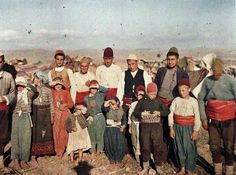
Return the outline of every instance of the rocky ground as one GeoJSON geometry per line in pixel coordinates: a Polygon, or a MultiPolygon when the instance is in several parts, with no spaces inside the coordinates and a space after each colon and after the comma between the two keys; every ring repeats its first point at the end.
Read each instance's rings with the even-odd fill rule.
{"type": "MultiPolygon", "coordinates": [[[[88,153],[85,153],[83,158],[84,160],[79,166],[75,166],[74,164],[70,162],[68,157],[64,156],[63,158],[59,158],[55,156],[50,156],[40,157],[37,159],[38,163],[37,167],[28,172],[20,173],[26,175],[133,175],[137,174],[141,171],[141,167],[136,162],[130,155],[126,155],[123,160],[121,164],[110,164],[104,153],[92,159],[88,153]]],[[[202,129],[199,133],[199,138],[197,143],[198,147],[198,152],[200,156],[201,156],[211,164],[212,164],[212,161],[208,143],[208,136],[207,132],[202,129]]],[[[175,174],[175,169],[170,164],[166,163],[163,167],[163,171],[168,175],[175,174]]],[[[195,173],[198,175],[205,175],[209,174],[201,166],[197,166],[195,173]]]]}

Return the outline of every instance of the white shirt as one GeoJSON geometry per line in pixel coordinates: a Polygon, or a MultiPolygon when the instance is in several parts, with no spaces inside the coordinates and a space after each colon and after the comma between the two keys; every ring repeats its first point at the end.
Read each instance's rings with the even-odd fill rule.
{"type": "Polygon", "coordinates": [[[74,90],[73,95],[72,97],[75,101],[76,95],[77,90],[79,92],[89,91],[89,87],[85,84],[87,81],[96,80],[95,74],[90,72],[85,73],[87,74],[81,74],[80,72],[76,72],[74,73],[75,87],[75,92],[74,90]]]}
{"type": "MultiPolygon", "coordinates": [[[[75,82],[73,73],[71,69],[67,69],[67,73],[69,78],[71,88],[70,91],[71,96],[73,100],[74,100],[73,97],[74,96],[73,91],[75,91],[76,85],[75,87],[75,82]]],[[[51,72],[53,70],[50,70],[48,74],[49,81],[49,85],[51,85],[52,81],[51,72]]],[[[55,71],[58,72],[62,72],[64,68],[64,66],[60,67],[55,67],[55,71]]],[[[74,102],[76,101],[72,101],[74,102]]]]}
{"type": "Polygon", "coordinates": [[[99,66],[96,70],[96,76],[98,81],[100,85],[105,87],[108,88],[117,88],[122,72],[121,68],[117,65],[113,64],[112,63],[110,67],[107,67],[104,65],[99,66]]]}
{"type": "MultiPolygon", "coordinates": [[[[117,91],[117,95],[116,95],[119,99],[121,103],[122,106],[123,102],[124,91],[125,81],[125,72],[122,72],[122,74],[118,84],[117,91]]],[[[151,83],[152,81],[150,74],[149,76],[148,74],[145,70],[143,73],[144,83],[146,88],[147,84],[151,83]]],[[[138,70],[134,71],[136,72],[131,72],[131,74],[134,78],[136,74],[137,74],[138,70]]]]}

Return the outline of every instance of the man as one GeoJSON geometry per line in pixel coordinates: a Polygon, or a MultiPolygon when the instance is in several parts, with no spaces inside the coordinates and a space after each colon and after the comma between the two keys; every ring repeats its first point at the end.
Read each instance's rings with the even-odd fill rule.
{"type": "Polygon", "coordinates": [[[223,73],[224,66],[222,60],[217,58],[212,62],[212,67],[213,75],[206,78],[203,83],[201,90],[198,97],[199,103],[200,113],[202,124],[204,129],[208,130],[210,142],[210,149],[212,154],[214,165],[215,175],[222,175],[222,156],[225,160],[225,171],[226,175],[233,175],[233,164],[234,160],[233,155],[234,133],[235,121],[235,111],[236,89],[236,80],[229,76],[223,73]],[[221,141],[223,141],[224,154],[222,154],[221,149],[221,141]]]}
{"type": "Polygon", "coordinates": [[[55,67],[51,70],[49,71],[48,75],[49,81],[49,85],[51,85],[53,79],[57,77],[58,77],[62,78],[66,88],[68,90],[71,92],[71,96],[73,96],[72,93],[72,89],[76,88],[75,87],[75,84],[73,76],[73,73],[71,69],[68,69],[64,67],[65,55],[64,51],[62,50],[57,50],[55,53],[54,57],[55,59],[55,67]]]}
{"type": "Polygon", "coordinates": [[[87,57],[83,57],[80,61],[80,66],[79,64],[80,70],[81,71],[74,73],[75,87],[74,91],[72,92],[73,94],[72,98],[75,102],[77,104],[83,104],[84,100],[84,97],[88,95],[89,93],[89,87],[90,81],[96,79],[94,73],[90,72],[89,71],[89,67],[91,60],[91,58],[87,57]]]}
{"type": "Polygon", "coordinates": [[[182,79],[187,78],[188,80],[188,75],[186,71],[183,70],[178,67],[178,61],[179,55],[178,51],[176,47],[171,47],[173,48],[170,48],[167,54],[167,59],[166,57],[167,62],[167,66],[159,69],[158,70],[157,74],[154,81],[157,85],[159,90],[158,95],[162,101],[163,102],[167,105],[169,106],[171,102],[175,97],[179,96],[178,89],[178,82],[182,79]]]}
{"type": "Polygon", "coordinates": [[[9,140],[8,119],[8,105],[11,103],[15,96],[15,83],[13,78],[11,74],[5,71],[3,71],[3,67],[5,62],[4,57],[4,55],[0,53],[1,57],[0,55],[0,92],[0,169],[4,168],[3,169],[4,171],[8,170],[4,167],[4,162],[3,158],[4,148],[6,144],[7,144],[9,140]]]}
{"type": "MultiPolygon", "coordinates": [[[[16,67],[5,62],[3,66],[3,71],[9,72],[13,77],[15,80],[17,73],[17,72],[15,68],[16,67]]],[[[3,53],[0,53],[0,57],[3,57],[5,60],[4,56],[5,57],[3,53]]]]}
{"type": "MultiPolygon", "coordinates": [[[[161,101],[167,105],[169,107],[172,101],[175,97],[179,96],[178,87],[178,82],[182,79],[189,79],[188,76],[187,72],[183,70],[178,67],[178,63],[179,55],[178,50],[175,46],[169,49],[169,50],[166,57],[167,65],[166,67],[163,67],[159,69],[155,78],[154,83],[156,83],[158,87],[158,95],[161,101]]],[[[169,136],[168,118],[166,117],[167,118],[163,118],[163,124],[164,138],[168,145],[173,145],[172,140],[169,136]]],[[[173,151],[174,151],[172,146],[169,146],[169,155],[172,160],[176,165],[177,167],[177,162],[175,157],[173,157],[173,151]]],[[[166,151],[166,160],[167,158],[168,154],[166,149],[166,151]]]]}
{"type": "Polygon", "coordinates": [[[103,65],[99,66],[96,71],[96,76],[100,85],[105,87],[108,88],[106,98],[109,99],[109,97],[116,96],[117,90],[117,86],[122,72],[121,68],[117,65],[113,64],[114,57],[113,56],[113,52],[112,48],[108,47],[104,50],[103,58],[104,62],[103,65]]]}

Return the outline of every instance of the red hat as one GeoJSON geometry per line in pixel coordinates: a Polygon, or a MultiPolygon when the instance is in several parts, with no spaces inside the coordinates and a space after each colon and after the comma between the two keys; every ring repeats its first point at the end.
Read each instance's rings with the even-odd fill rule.
{"type": "Polygon", "coordinates": [[[135,88],[135,92],[138,93],[140,91],[146,92],[145,91],[145,87],[142,85],[140,85],[135,88]]]}
{"type": "Polygon", "coordinates": [[[99,84],[97,80],[91,80],[89,86],[90,90],[91,88],[95,89],[99,89],[99,84]]]}
{"type": "Polygon", "coordinates": [[[54,57],[54,58],[58,55],[66,56],[65,55],[65,54],[63,50],[56,50],[54,57]]]}
{"type": "Polygon", "coordinates": [[[156,84],[152,82],[153,83],[149,83],[147,86],[147,93],[156,92],[158,91],[157,85],[156,84]]]}
{"type": "Polygon", "coordinates": [[[113,52],[112,48],[108,47],[104,50],[103,58],[113,58],[113,52]]]}
{"type": "Polygon", "coordinates": [[[185,85],[189,87],[190,87],[190,84],[189,79],[185,78],[184,78],[180,80],[178,84],[178,86],[185,85]]]}

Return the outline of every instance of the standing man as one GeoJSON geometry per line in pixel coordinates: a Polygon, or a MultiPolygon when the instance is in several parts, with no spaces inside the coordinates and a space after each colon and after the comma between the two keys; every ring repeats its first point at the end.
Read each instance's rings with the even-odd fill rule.
{"type": "Polygon", "coordinates": [[[73,94],[72,98],[75,102],[77,104],[83,104],[84,100],[84,97],[88,95],[89,93],[89,89],[90,81],[96,79],[95,76],[95,74],[89,71],[90,61],[91,63],[91,58],[87,57],[83,57],[80,61],[79,68],[80,66],[80,68],[79,72],[76,72],[74,73],[75,87],[74,91],[72,92],[73,94]]]}
{"type": "MultiPolygon", "coordinates": [[[[178,50],[175,46],[169,49],[169,50],[166,57],[167,63],[166,67],[161,67],[163,68],[158,69],[158,71],[155,78],[154,83],[156,83],[158,87],[158,95],[161,101],[167,105],[169,107],[172,101],[175,97],[179,96],[178,87],[178,82],[182,79],[189,79],[188,76],[187,72],[178,67],[178,63],[179,55],[178,50]]],[[[165,143],[166,141],[169,146],[169,153],[170,159],[172,159],[176,164],[177,166],[177,162],[175,157],[173,157],[173,145],[171,137],[170,139],[169,133],[168,118],[166,117],[167,118],[163,118],[163,125],[164,137],[165,143]]],[[[166,148],[166,159],[167,161],[168,152],[166,148]]]]}
{"type": "Polygon", "coordinates": [[[120,79],[122,72],[121,68],[113,63],[114,58],[113,56],[113,52],[112,48],[108,47],[104,50],[103,58],[104,62],[103,65],[99,66],[96,71],[96,76],[100,85],[105,87],[108,88],[106,99],[109,99],[109,97],[116,96],[118,83],[120,79]]]}
{"type": "Polygon", "coordinates": [[[16,94],[15,89],[15,83],[13,78],[11,74],[5,71],[3,71],[3,67],[5,62],[4,57],[4,55],[0,53],[0,169],[4,168],[3,169],[5,172],[6,168],[4,166],[4,162],[3,158],[4,148],[7,143],[8,143],[10,134],[8,128],[8,107],[14,98],[16,94]]]}
{"type": "Polygon", "coordinates": [[[213,75],[206,78],[203,84],[200,92],[198,97],[199,103],[200,113],[202,124],[204,129],[208,130],[210,142],[210,149],[212,154],[214,165],[215,175],[222,175],[222,158],[224,158],[225,166],[225,175],[233,175],[233,165],[234,159],[233,155],[234,143],[235,112],[236,88],[236,80],[228,75],[223,74],[223,70],[224,66],[222,60],[216,58],[212,64],[213,75]],[[224,154],[222,154],[221,149],[221,141],[223,141],[224,154]]]}
{"type": "Polygon", "coordinates": [[[188,80],[188,76],[187,72],[179,68],[177,64],[178,64],[179,53],[176,47],[171,47],[173,48],[170,48],[167,54],[167,59],[166,57],[167,62],[167,66],[159,69],[158,70],[157,74],[154,81],[157,85],[159,90],[158,95],[162,101],[163,102],[167,105],[169,106],[171,102],[175,97],[179,96],[178,89],[178,82],[182,79],[187,78],[188,80]]]}
{"type": "Polygon", "coordinates": [[[57,76],[58,77],[62,78],[65,85],[66,89],[70,91],[72,97],[72,92],[75,87],[75,83],[73,74],[72,70],[65,67],[64,68],[65,54],[63,50],[57,50],[55,53],[54,57],[55,59],[55,67],[51,70],[49,71],[48,75],[49,81],[49,85],[51,85],[53,78],[54,80],[57,76]]]}

